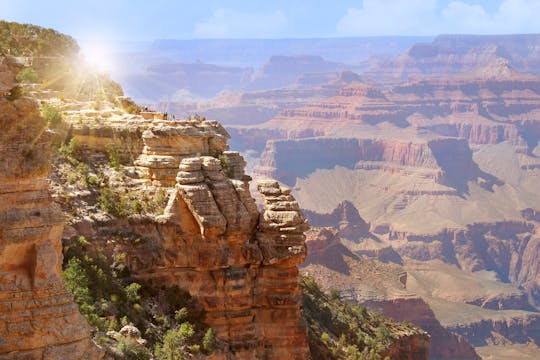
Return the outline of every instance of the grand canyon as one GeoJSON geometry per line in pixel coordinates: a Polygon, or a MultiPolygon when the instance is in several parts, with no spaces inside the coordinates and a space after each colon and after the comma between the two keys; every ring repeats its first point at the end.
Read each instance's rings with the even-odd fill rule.
{"type": "Polygon", "coordinates": [[[115,52],[115,61],[127,64],[106,74],[87,65],[74,39],[53,30],[1,21],[0,29],[18,41],[0,43],[0,154],[0,318],[0,359],[465,359],[536,359],[540,350],[540,35],[461,35],[295,39],[158,40],[115,52]]]}

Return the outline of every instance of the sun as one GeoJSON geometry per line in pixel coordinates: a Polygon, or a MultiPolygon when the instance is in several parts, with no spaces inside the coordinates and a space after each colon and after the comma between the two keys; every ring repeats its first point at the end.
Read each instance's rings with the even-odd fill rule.
{"type": "Polygon", "coordinates": [[[111,49],[104,45],[100,43],[92,43],[90,44],[86,44],[82,46],[82,55],[85,61],[90,67],[94,68],[99,71],[104,72],[110,72],[113,68],[112,54],[111,49]]]}

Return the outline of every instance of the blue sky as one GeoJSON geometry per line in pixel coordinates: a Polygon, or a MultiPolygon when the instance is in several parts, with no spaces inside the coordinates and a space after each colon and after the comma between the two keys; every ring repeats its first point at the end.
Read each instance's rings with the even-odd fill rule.
{"type": "Polygon", "coordinates": [[[56,29],[72,35],[80,41],[101,40],[150,40],[158,38],[285,38],[388,35],[432,35],[447,33],[499,34],[504,33],[540,33],[540,0],[461,0],[457,1],[433,0],[337,0],[330,1],[314,0],[231,0],[227,1],[117,0],[32,0],[0,0],[0,19],[31,23],[56,29]]]}

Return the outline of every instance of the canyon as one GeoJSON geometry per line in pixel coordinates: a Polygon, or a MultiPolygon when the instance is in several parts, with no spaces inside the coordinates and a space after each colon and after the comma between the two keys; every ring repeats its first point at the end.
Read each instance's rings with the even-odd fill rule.
{"type": "MultiPolygon", "coordinates": [[[[307,332],[300,315],[300,292],[297,266],[305,256],[304,232],[308,227],[290,191],[275,182],[261,182],[259,189],[265,200],[265,210],[259,213],[248,187],[249,177],[242,172],[245,163],[238,153],[225,151],[227,134],[217,122],[148,120],[139,116],[132,116],[131,124],[144,148],[136,163],[144,183],[154,183],[168,189],[168,204],[159,217],[135,217],[127,223],[122,219],[96,217],[92,213],[73,218],[64,230],[60,209],[52,203],[46,179],[50,166],[51,136],[35,102],[28,98],[12,101],[2,101],[3,122],[11,131],[4,133],[2,154],[11,161],[4,162],[2,214],[3,254],[2,268],[3,286],[3,311],[6,327],[2,329],[2,359],[37,357],[49,359],[73,358],[96,359],[104,354],[90,341],[90,329],[63,285],[61,275],[61,238],[74,233],[91,241],[95,248],[125,254],[125,261],[133,276],[150,284],[166,284],[187,290],[201,305],[206,314],[205,319],[219,338],[227,342],[228,347],[212,358],[284,358],[304,359],[308,357],[307,332]],[[120,230],[146,239],[141,246],[109,246],[111,235],[120,230]],[[223,174],[221,161],[210,154],[222,153],[230,178],[223,174]]],[[[129,126],[116,133],[115,128],[121,121],[117,119],[108,124],[104,121],[89,131],[88,127],[73,128],[72,136],[88,154],[106,150],[109,145],[122,147],[122,132],[129,132],[129,126]]],[[[77,212],[89,211],[80,207],[77,212]]]]}
{"type": "MultiPolygon", "coordinates": [[[[427,313],[445,329],[462,337],[453,345],[440,341],[449,336],[433,331],[431,357],[452,358],[452,351],[463,352],[461,356],[477,356],[466,342],[478,347],[516,343],[537,347],[538,295],[538,221],[536,216],[540,193],[537,180],[540,133],[538,113],[539,80],[533,67],[524,67],[526,54],[511,52],[512,56],[486,56],[485,61],[468,64],[460,57],[455,61],[464,67],[449,73],[435,67],[416,71],[414,66],[426,65],[417,60],[402,64],[403,73],[374,80],[367,71],[340,86],[335,95],[307,104],[300,99],[297,107],[289,105],[266,122],[226,126],[232,136],[231,147],[246,154],[255,178],[276,178],[290,187],[315,230],[327,228],[339,229],[339,244],[350,257],[320,250],[333,246],[317,243],[329,236],[323,230],[308,243],[309,254],[306,270],[328,287],[336,287],[337,273],[344,277],[338,288],[343,291],[364,293],[351,299],[399,320],[407,319],[420,326],[427,313]],[[395,264],[407,275],[407,294],[391,295],[384,292],[371,300],[366,284],[372,286],[375,280],[355,281],[365,269],[352,273],[352,262],[363,262],[366,258],[376,262],[395,264]],[[416,304],[401,315],[390,310],[398,301],[422,301],[427,310],[416,304]],[[360,227],[362,231],[343,228],[343,218],[352,208],[362,216],[345,222],[360,227]]],[[[437,62],[449,59],[440,54],[437,62]]],[[[273,92],[287,94],[284,88],[273,92]]]]}
{"type": "MultiPolygon", "coordinates": [[[[14,99],[15,77],[23,65],[12,57],[0,57],[0,104],[4,131],[0,151],[4,156],[0,190],[1,246],[0,316],[7,320],[0,330],[0,358],[98,358],[114,356],[113,339],[128,331],[115,324],[112,333],[90,328],[65,287],[61,278],[62,251],[68,258],[63,267],[72,265],[73,249],[83,249],[91,256],[109,261],[113,274],[124,274],[123,285],[143,284],[140,295],[152,291],[185,291],[216,336],[218,345],[209,358],[306,359],[313,350],[313,334],[321,347],[324,331],[334,345],[341,342],[337,335],[302,316],[303,279],[311,277],[321,284],[322,299],[343,300],[406,324],[387,326],[394,330],[384,354],[393,358],[478,359],[480,355],[525,348],[536,353],[540,345],[540,239],[539,234],[540,80],[536,56],[537,35],[510,36],[439,36],[430,43],[403,39],[383,51],[385,57],[354,56],[344,42],[302,43],[308,48],[340,49],[333,58],[316,53],[257,54],[257,58],[215,63],[155,63],[126,87],[142,89],[138,96],[163,113],[140,108],[105,76],[79,76],[73,83],[69,74],[80,70],[77,64],[35,59],[33,65],[39,75],[56,79],[49,89],[26,83],[24,95],[14,99]],[[47,128],[37,102],[62,112],[62,126],[47,128]],[[162,101],[162,95],[176,90],[167,81],[181,82],[180,101],[162,101]]],[[[156,58],[182,52],[183,42],[165,41],[154,44],[156,58]]],[[[111,295],[95,301],[105,319],[120,308],[111,295]]],[[[143,331],[133,331],[140,344],[158,321],[136,323],[143,331]]],[[[129,303],[141,315],[149,304],[129,303]]],[[[246,42],[230,40],[242,55],[246,42]]],[[[384,38],[373,43],[388,45],[384,38]]],[[[173,314],[161,322],[176,320],[173,314]]]]}
{"type": "MultiPolygon", "coordinates": [[[[302,293],[298,266],[306,257],[305,233],[309,226],[290,189],[273,180],[258,181],[257,186],[263,207],[258,208],[249,188],[251,177],[244,173],[246,163],[238,152],[230,151],[227,142],[230,136],[218,122],[203,119],[167,120],[165,114],[139,109],[134,113],[125,110],[137,108],[108,78],[82,74],[80,66],[60,57],[41,62],[31,59],[39,76],[50,76],[50,71],[60,73],[53,88],[29,84],[17,84],[15,78],[28,60],[2,55],[0,65],[2,126],[9,131],[3,132],[0,152],[6,160],[2,163],[0,215],[1,221],[1,317],[6,321],[0,329],[0,359],[106,359],[127,356],[127,351],[137,351],[143,357],[147,337],[152,338],[157,324],[172,321],[164,315],[155,319],[140,319],[147,311],[191,298],[189,319],[200,313],[209,335],[216,337],[216,349],[202,351],[212,359],[309,359],[308,330],[301,314],[302,293]],[[153,304],[144,298],[160,295],[178,297],[153,304]],[[84,283],[92,271],[99,276],[84,289],[84,283]],[[121,320],[115,317],[126,305],[132,307],[121,320]],[[104,297],[91,299],[94,291],[105,292],[104,297]],[[126,287],[114,294],[117,284],[126,287]],[[131,320],[137,320],[141,330],[134,326],[131,320]],[[103,93],[95,95],[96,84],[103,93]],[[108,275],[114,283],[105,284],[108,275]],[[118,303],[125,296],[126,304],[118,303]]],[[[384,320],[401,330],[390,336],[387,353],[402,358],[426,359],[429,349],[429,335],[417,328],[384,320]]],[[[202,355],[200,348],[183,344],[177,351],[202,355]]],[[[187,308],[173,309],[174,322],[184,318],[187,308]]],[[[188,336],[190,323],[185,321],[178,329],[180,336],[188,336]]]]}

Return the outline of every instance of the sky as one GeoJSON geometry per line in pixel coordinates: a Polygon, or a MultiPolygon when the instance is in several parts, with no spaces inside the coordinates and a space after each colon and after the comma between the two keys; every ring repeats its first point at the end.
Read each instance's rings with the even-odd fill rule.
{"type": "Polygon", "coordinates": [[[212,38],[298,38],[387,35],[399,35],[476,34],[540,33],[540,0],[335,0],[331,1],[313,0],[230,0],[226,1],[208,0],[198,1],[144,0],[0,0],[0,19],[34,24],[53,28],[73,36],[81,42],[90,41],[147,41],[160,38],[177,39],[212,38]]]}

